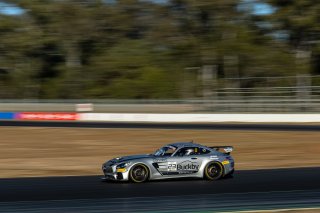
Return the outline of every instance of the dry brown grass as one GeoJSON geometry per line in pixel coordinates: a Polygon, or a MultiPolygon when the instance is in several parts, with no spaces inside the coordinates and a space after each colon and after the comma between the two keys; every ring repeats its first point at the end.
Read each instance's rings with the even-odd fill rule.
{"type": "Polygon", "coordinates": [[[236,169],[258,169],[292,167],[308,167],[320,165],[320,132],[302,132],[294,131],[290,132],[248,131],[225,131],[203,130],[168,130],[134,129],[104,129],[74,128],[16,127],[0,127],[0,177],[50,176],[67,175],[83,175],[100,174],[100,167],[103,162],[108,159],[119,156],[144,153],[151,153],[156,149],[167,143],[175,141],[188,141],[193,140],[199,143],[207,145],[233,145],[235,148],[233,155],[236,160],[236,169]]]}

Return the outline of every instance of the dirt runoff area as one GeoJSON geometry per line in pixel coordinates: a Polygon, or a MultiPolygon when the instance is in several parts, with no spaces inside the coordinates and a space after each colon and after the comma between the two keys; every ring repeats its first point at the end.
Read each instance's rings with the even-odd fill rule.
{"type": "Polygon", "coordinates": [[[92,175],[101,174],[101,165],[104,161],[119,156],[148,153],[152,153],[158,148],[168,143],[180,141],[194,141],[208,146],[219,145],[234,145],[233,155],[236,161],[236,169],[257,169],[303,167],[316,167],[320,165],[320,132],[278,131],[232,131],[210,130],[169,130],[147,129],[114,129],[64,128],[30,127],[0,127],[0,177],[56,176],[83,175],[92,175]]]}

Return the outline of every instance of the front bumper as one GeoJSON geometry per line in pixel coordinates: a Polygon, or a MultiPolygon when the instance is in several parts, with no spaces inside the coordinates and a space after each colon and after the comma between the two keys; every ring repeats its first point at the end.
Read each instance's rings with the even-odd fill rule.
{"type": "Polygon", "coordinates": [[[115,166],[108,166],[104,165],[103,164],[102,169],[104,176],[102,179],[105,180],[122,181],[127,181],[129,176],[129,174],[128,170],[120,170],[120,172],[118,168],[118,172],[115,166]]]}

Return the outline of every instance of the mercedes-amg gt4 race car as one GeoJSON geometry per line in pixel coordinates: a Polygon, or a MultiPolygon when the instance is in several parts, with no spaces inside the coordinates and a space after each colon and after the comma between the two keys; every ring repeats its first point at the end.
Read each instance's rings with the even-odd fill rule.
{"type": "Polygon", "coordinates": [[[209,147],[191,142],[184,142],[169,144],[159,149],[154,154],[128,156],[115,158],[102,164],[102,168],[104,175],[103,180],[133,181],[134,182],[144,182],[148,180],[155,180],[173,178],[184,178],[188,177],[201,178],[205,178],[209,180],[216,180],[228,175],[232,175],[234,171],[234,160],[230,154],[233,150],[233,146],[221,146],[209,147]]]}

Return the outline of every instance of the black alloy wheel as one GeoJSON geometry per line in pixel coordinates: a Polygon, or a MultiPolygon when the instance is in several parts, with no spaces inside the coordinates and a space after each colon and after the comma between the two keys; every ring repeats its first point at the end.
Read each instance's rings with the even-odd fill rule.
{"type": "Polygon", "coordinates": [[[218,162],[209,162],[205,168],[204,174],[205,172],[205,177],[210,180],[217,180],[224,176],[223,175],[224,170],[222,164],[218,162]]]}
{"type": "Polygon", "coordinates": [[[129,174],[130,176],[130,180],[131,180],[136,183],[139,183],[147,181],[149,176],[149,172],[148,168],[144,165],[143,164],[139,164],[137,165],[136,165],[131,169],[129,174]]]}

